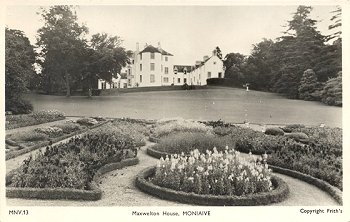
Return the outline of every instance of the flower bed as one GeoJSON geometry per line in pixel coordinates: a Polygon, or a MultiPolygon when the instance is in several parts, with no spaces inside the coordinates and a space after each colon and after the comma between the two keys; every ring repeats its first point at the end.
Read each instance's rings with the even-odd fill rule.
{"type": "MultiPolygon", "coordinates": [[[[6,160],[16,157],[23,154],[34,150],[60,141],[78,134],[82,133],[88,129],[86,127],[70,121],[56,125],[52,127],[39,128],[6,136],[6,148],[11,147],[6,152],[6,160]],[[52,131],[55,132],[54,128],[58,128],[62,130],[63,134],[59,134],[51,133],[52,131]],[[53,130],[50,129],[53,128],[53,130]]],[[[98,127],[108,122],[109,121],[103,121],[89,128],[89,129],[93,129],[98,127]]]]}
{"type": "Polygon", "coordinates": [[[93,132],[82,136],[71,139],[69,142],[46,148],[45,152],[39,152],[34,158],[31,156],[23,162],[23,164],[16,171],[14,175],[11,179],[10,187],[51,188],[70,188],[75,189],[88,190],[90,182],[92,181],[98,169],[111,162],[119,162],[127,158],[136,156],[136,148],[134,140],[130,136],[125,134],[118,129],[110,127],[104,127],[93,132]]]}
{"type": "Polygon", "coordinates": [[[42,111],[34,112],[30,114],[16,115],[6,115],[6,123],[5,130],[12,129],[27,126],[35,125],[64,119],[65,118],[64,113],[56,110],[51,110],[47,111],[42,111]]]}
{"type": "Polygon", "coordinates": [[[172,133],[181,132],[199,132],[211,134],[212,132],[212,127],[206,126],[205,124],[197,122],[198,121],[193,121],[181,119],[177,119],[175,120],[161,120],[156,123],[152,133],[154,137],[159,138],[166,136],[172,133]]]}
{"type": "Polygon", "coordinates": [[[130,135],[135,141],[137,147],[144,146],[146,143],[146,137],[148,137],[150,133],[149,127],[148,129],[146,125],[146,124],[140,121],[135,121],[128,119],[117,119],[112,122],[113,127],[115,127],[119,129],[126,134],[130,135]]]}
{"type": "Polygon", "coordinates": [[[281,201],[285,199],[289,192],[287,185],[281,179],[273,178],[264,159],[257,159],[253,156],[248,160],[242,159],[237,151],[227,149],[223,152],[218,152],[215,148],[213,152],[209,151],[205,154],[201,153],[197,150],[192,151],[189,157],[183,155],[173,155],[169,158],[165,159],[161,158],[156,167],[147,169],[139,174],[136,181],[137,186],[142,190],[162,198],[195,204],[216,205],[263,205],[281,201]]]}
{"type": "Polygon", "coordinates": [[[161,152],[165,152],[171,154],[177,154],[183,152],[188,155],[192,150],[197,149],[202,152],[204,152],[210,147],[216,147],[220,151],[224,150],[226,146],[230,146],[230,147],[234,146],[235,140],[231,137],[220,137],[210,134],[199,132],[178,132],[173,134],[165,136],[160,139],[159,143],[154,146],[153,145],[153,149],[161,152]]]}

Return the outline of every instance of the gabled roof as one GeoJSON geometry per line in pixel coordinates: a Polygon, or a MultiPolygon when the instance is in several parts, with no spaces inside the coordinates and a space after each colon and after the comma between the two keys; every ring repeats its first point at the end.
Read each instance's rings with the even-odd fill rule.
{"type": "Polygon", "coordinates": [[[185,68],[187,72],[191,72],[192,70],[192,66],[184,65],[174,65],[174,70],[177,70],[179,72],[184,72],[184,70],[185,68]]]}
{"type": "Polygon", "coordinates": [[[161,53],[163,55],[173,56],[173,55],[160,48],[160,49],[151,45],[149,45],[145,47],[139,54],[148,52],[153,53],[161,53]]]}

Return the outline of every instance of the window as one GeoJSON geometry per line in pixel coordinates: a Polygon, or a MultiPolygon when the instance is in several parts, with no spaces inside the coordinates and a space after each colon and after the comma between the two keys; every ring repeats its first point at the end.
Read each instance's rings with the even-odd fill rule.
{"type": "Polygon", "coordinates": [[[218,78],[222,78],[222,72],[219,72],[218,74],[218,78]]]}
{"type": "Polygon", "coordinates": [[[155,70],[155,63],[151,63],[150,66],[150,70],[153,71],[155,70]]]}
{"type": "Polygon", "coordinates": [[[151,59],[154,59],[155,58],[155,54],[152,52],[150,56],[151,59]]]}
{"type": "Polygon", "coordinates": [[[181,78],[178,78],[178,83],[181,83],[181,78]]]}
{"type": "Polygon", "coordinates": [[[140,83],[142,83],[142,75],[140,75],[140,83]]]}
{"type": "Polygon", "coordinates": [[[216,65],[216,61],[214,61],[213,64],[216,65]]]}
{"type": "Polygon", "coordinates": [[[176,70],[174,70],[174,74],[177,74],[179,72],[176,70]]]}
{"type": "Polygon", "coordinates": [[[140,71],[142,71],[142,64],[140,64],[140,71]]]}
{"type": "Polygon", "coordinates": [[[140,55],[140,60],[142,60],[142,52],[140,55]]]}
{"type": "Polygon", "coordinates": [[[168,83],[169,82],[169,78],[168,77],[164,77],[163,80],[164,83],[168,83]]]}
{"type": "Polygon", "coordinates": [[[128,85],[131,86],[131,79],[128,79],[128,85]]]}
{"type": "Polygon", "coordinates": [[[185,73],[183,74],[187,74],[187,70],[185,68],[183,72],[185,73]]]}
{"type": "Polygon", "coordinates": [[[161,72],[163,72],[163,65],[161,65],[161,72]]]}
{"type": "Polygon", "coordinates": [[[208,72],[208,78],[211,78],[211,72],[208,72]]]}
{"type": "Polygon", "coordinates": [[[155,76],[156,75],[152,74],[150,76],[150,82],[153,83],[155,82],[155,76]]]}
{"type": "Polygon", "coordinates": [[[166,61],[168,61],[168,57],[166,55],[165,60],[166,61]]]}
{"type": "Polygon", "coordinates": [[[128,72],[128,74],[131,75],[131,69],[129,67],[128,72]]]}
{"type": "Polygon", "coordinates": [[[168,74],[168,67],[163,68],[166,70],[164,70],[165,74],[168,74]]]}
{"type": "Polygon", "coordinates": [[[187,82],[187,78],[184,78],[184,84],[188,83],[187,82]]]}

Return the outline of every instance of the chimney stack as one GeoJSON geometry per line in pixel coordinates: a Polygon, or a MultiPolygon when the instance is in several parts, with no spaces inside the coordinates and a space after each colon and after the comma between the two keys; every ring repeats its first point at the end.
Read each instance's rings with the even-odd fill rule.
{"type": "Polygon", "coordinates": [[[195,66],[201,65],[201,61],[196,61],[195,65],[197,65],[195,66]]]}
{"type": "Polygon", "coordinates": [[[161,49],[161,45],[159,41],[158,44],[158,49],[161,49]]]}
{"type": "Polygon", "coordinates": [[[205,62],[208,58],[209,60],[209,55],[208,57],[207,55],[203,57],[203,62],[205,62]]]}
{"type": "Polygon", "coordinates": [[[136,45],[136,52],[140,51],[139,50],[139,42],[137,42],[136,45]]]}
{"type": "Polygon", "coordinates": [[[213,51],[213,56],[217,56],[217,50],[215,48],[213,51]]]}

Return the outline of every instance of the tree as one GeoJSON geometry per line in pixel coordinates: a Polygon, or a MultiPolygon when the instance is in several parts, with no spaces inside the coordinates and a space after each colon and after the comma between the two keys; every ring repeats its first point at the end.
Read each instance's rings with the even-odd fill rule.
{"type": "Polygon", "coordinates": [[[22,99],[22,94],[27,91],[27,85],[29,80],[35,73],[33,66],[35,62],[35,54],[34,49],[27,38],[22,31],[18,30],[11,29],[5,28],[5,107],[6,111],[11,111],[15,114],[24,113],[28,113],[33,110],[31,104],[27,102],[22,99]]]}
{"type": "Polygon", "coordinates": [[[45,23],[43,27],[38,30],[39,35],[38,40],[38,45],[41,50],[40,55],[42,59],[41,63],[46,84],[46,91],[51,92],[55,89],[60,89],[65,88],[67,96],[70,96],[72,82],[78,78],[83,67],[81,61],[85,45],[86,47],[84,36],[89,30],[83,25],[78,24],[76,12],[75,13],[73,6],[59,5],[48,8],[48,10],[42,9],[41,15],[43,18],[45,23]]]}
{"type": "Polygon", "coordinates": [[[253,44],[253,49],[250,56],[248,57],[245,70],[245,74],[247,82],[249,82],[252,88],[257,89],[268,90],[271,86],[272,70],[276,63],[272,59],[272,50],[274,46],[273,40],[263,39],[263,41],[254,45],[253,44]]]}
{"type": "Polygon", "coordinates": [[[320,92],[320,85],[318,81],[315,73],[312,69],[309,69],[304,72],[300,82],[299,89],[298,87],[299,94],[299,98],[305,100],[320,100],[321,97],[320,92]]]}
{"type": "Polygon", "coordinates": [[[239,53],[230,53],[225,56],[225,61],[224,59],[223,64],[225,68],[225,78],[229,78],[234,80],[235,83],[236,81],[236,86],[239,86],[245,83],[244,68],[245,56],[239,53]]]}
{"type": "Polygon", "coordinates": [[[329,105],[342,106],[342,72],[338,72],[337,77],[329,79],[326,83],[323,89],[322,96],[322,102],[329,105]]]}
{"type": "Polygon", "coordinates": [[[288,21],[288,30],[284,33],[288,35],[281,37],[281,44],[278,44],[283,47],[282,59],[280,65],[280,70],[278,73],[279,79],[275,82],[274,89],[277,92],[282,93],[291,98],[298,98],[298,91],[299,83],[304,71],[315,66],[316,65],[324,47],[324,43],[326,39],[320,32],[316,30],[316,25],[317,21],[310,18],[309,17],[312,7],[306,6],[298,6],[296,14],[295,12],[292,20],[288,21]]]}
{"type": "Polygon", "coordinates": [[[218,57],[221,59],[224,58],[222,56],[222,52],[220,48],[219,47],[218,45],[215,49],[218,57]]]}
{"type": "Polygon", "coordinates": [[[126,50],[121,46],[122,42],[121,38],[118,36],[110,36],[105,33],[99,34],[93,34],[91,41],[91,45],[89,49],[85,50],[85,57],[84,70],[82,78],[87,83],[89,92],[91,92],[92,87],[92,83],[98,79],[102,79],[111,82],[113,77],[116,77],[117,75],[126,64],[130,62],[131,52],[126,50]]]}
{"type": "Polygon", "coordinates": [[[330,13],[334,14],[333,15],[331,19],[334,23],[328,26],[329,30],[336,29],[336,31],[330,35],[328,37],[329,40],[336,38],[337,39],[341,38],[342,31],[341,30],[342,22],[341,18],[342,14],[342,10],[340,6],[336,6],[336,9],[330,13]]]}

